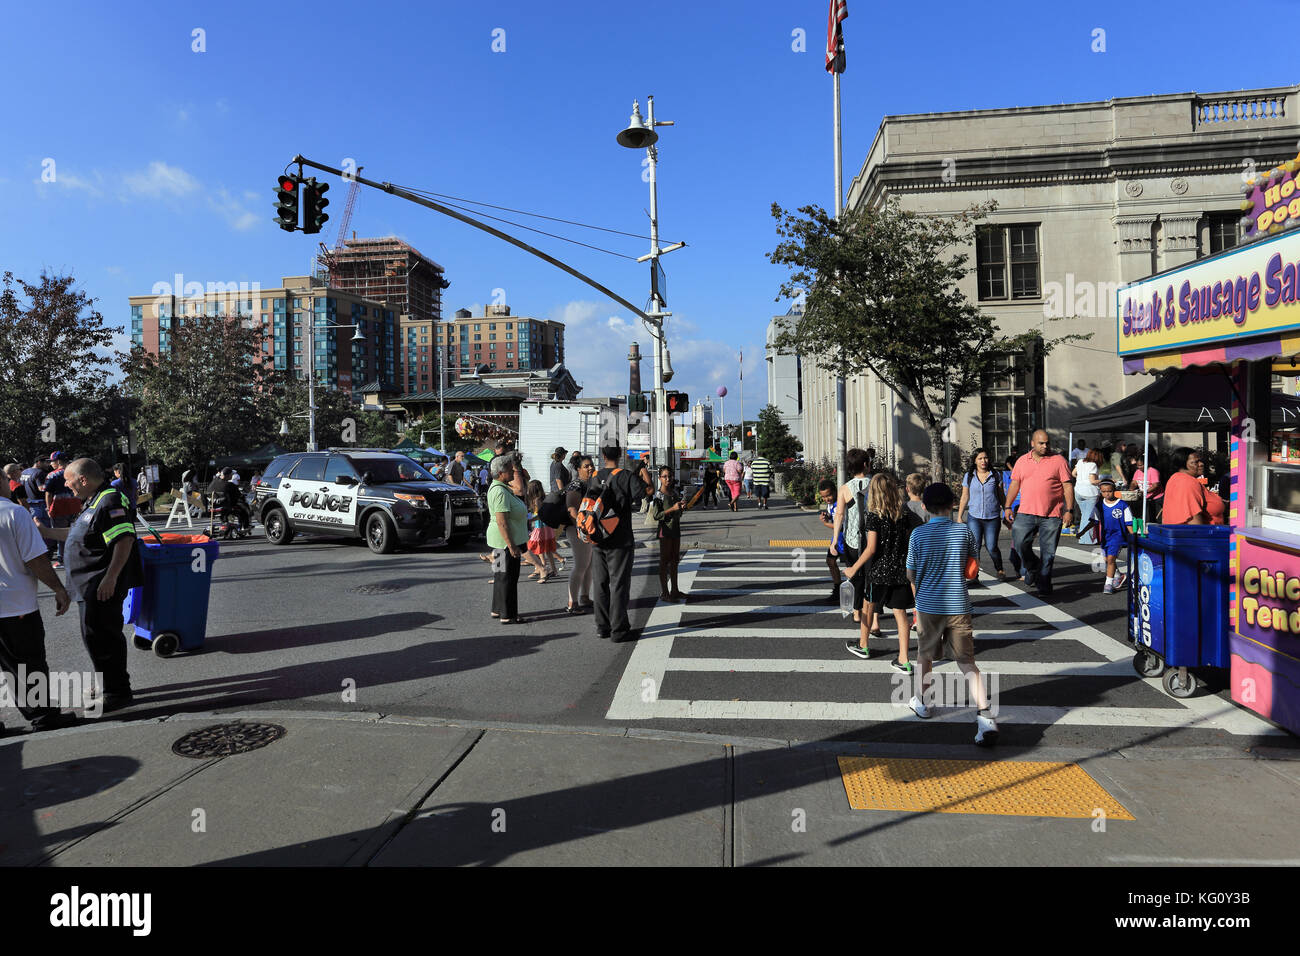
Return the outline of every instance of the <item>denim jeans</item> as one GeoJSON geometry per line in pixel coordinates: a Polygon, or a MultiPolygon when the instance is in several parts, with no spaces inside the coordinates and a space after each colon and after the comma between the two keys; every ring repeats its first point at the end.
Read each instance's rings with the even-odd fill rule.
{"type": "Polygon", "coordinates": [[[1046,594],[1051,592],[1051,582],[1052,566],[1062,527],[1062,519],[1027,514],[1019,511],[1015,517],[1012,529],[1013,543],[1025,569],[1025,584],[1032,586],[1036,583],[1040,592],[1046,594]],[[1033,551],[1034,538],[1038,543],[1041,555],[1035,555],[1033,551]]]}
{"type": "MultiPolygon", "coordinates": [[[[1100,499],[1098,495],[1092,496],[1076,496],[1076,501],[1080,514],[1077,531],[1081,532],[1095,516],[1100,499]]],[[[1094,545],[1098,543],[1096,532],[1094,528],[1088,535],[1086,540],[1082,535],[1078,539],[1078,544],[1094,545]]]]}
{"type": "Polygon", "coordinates": [[[1003,566],[998,543],[1001,524],[1000,518],[982,519],[967,514],[966,524],[975,539],[976,545],[976,556],[978,560],[981,548],[986,548],[992,559],[996,572],[1002,572],[1003,566]]]}

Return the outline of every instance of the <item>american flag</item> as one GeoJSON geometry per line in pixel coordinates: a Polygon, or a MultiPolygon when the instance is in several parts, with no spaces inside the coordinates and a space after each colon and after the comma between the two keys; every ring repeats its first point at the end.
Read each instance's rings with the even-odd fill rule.
{"type": "Polygon", "coordinates": [[[845,69],[845,60],[842,21],[847,18],[847,0],[830,0],[825,68],[828,72],[843,73],[845,69]]]}

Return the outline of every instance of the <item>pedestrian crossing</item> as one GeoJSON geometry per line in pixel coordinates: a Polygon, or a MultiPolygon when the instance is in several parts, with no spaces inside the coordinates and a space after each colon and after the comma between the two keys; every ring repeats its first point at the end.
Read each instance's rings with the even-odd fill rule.
{"type": "MultiPolygon", "coordinates": [[[[898,648],[892,613],[881,616],[885,638],[871,640],[872,659],[853,659],[844,651],[844,641],[856,638],[857,628],[830,601],[830,582],[818,549],[789,548],[735,551],[692,550],[682,555],[678,583],[689,599],[685,604],[659,604],[654,608],[621,676],[606,716],[619,721],[670,719],[759,721],[896,722],[915,720],[900,689],[911,681],[890,665],[898,648]]],[[[981,574],[982,587],[972,591],[977,662],[996,692],[1000,723],[1161,730],[1184,728],[1217,730],[1240,736],[1285,736],[1285,732],[1214,695],[1179,700],[1164,694],[1156,680],[1140,678],[1132,669],[1132,648],[1018,587],[981,574]]],[[[974,716],[968,706],[940,706],[932,720],[969,722],[974,716]]],[[[941,691],[961,683],[955,662],[934,668],[941,691]]],[[[1090,552],[1068,548],[1060,560],[1091,562],[1090,552]]]]}

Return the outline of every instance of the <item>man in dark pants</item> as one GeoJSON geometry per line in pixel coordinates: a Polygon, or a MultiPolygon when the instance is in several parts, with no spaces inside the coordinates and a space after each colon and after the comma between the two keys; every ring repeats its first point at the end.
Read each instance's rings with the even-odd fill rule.
{"type": "Polygon", "coordinates": [[[631,523],[633,509],[650,489],[640,477],[643,473],[619,468],[622,451],[617,445],[602,448],[605,467],[592,477],[588,493],[593,496],[603,491],[603,507],[618,516],[618,523],[612,534],[594,543],[592,580],[595,620],[598,637],[619,643],[629,639],[631,629],[628,613],[628,607],[635,542],[631,523]]]}
{"type": "Polygon", "coordinates": [[[70,529],[39,529],[44,538],[64,541],[70,591],[79,604],[82,638],[95,670],[103,675],[103,712],[108,713],[131,705],[133,699],[127,667],[127,648],[123,628],[123,602],[129,589],[143,584],[142,566],[133,527],[127,517],[128,503],[120,493],[107,485],[103,471],[95,460],[81,457],[66,468],[65,479],[68,488],[86,504],[70,529]]]}
{"type": "Polygon", "coordinates": [[[74,715],[61,713],[49,698],[50,684],[44,638],[45,631],[37,603],[37,580],[44,582],[55,594],[56,616],[63,614],[70,606],[70,597],[50,563],[48,549],[37,530],[38,523],[27,510],[0,498],[0,669],[4,670],[15,693],[17,707],[36,732],[74,724],[74,715]],[[44,675],[45,700],[32,700],[26,695],[32,674],[44,675]],[[14,676],[23,672],[28,677],[26,685],[14,676]]]}

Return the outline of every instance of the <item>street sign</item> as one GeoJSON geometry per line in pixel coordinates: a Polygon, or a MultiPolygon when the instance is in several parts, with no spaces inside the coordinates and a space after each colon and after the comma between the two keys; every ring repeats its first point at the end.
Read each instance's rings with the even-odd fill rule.
{"type": "Polygon", "coordinates": [[[667,285],[666,275],[657,257],[651,261],[651,280],[652,294],[656,295],[663,307],[667,307],[666,291],[667,285]]]}
{"type": "Polygon", "coordinates": [[[719,446],[723,455],[728,454],[732,443],[731,439],[728,437],[720,438],[719,446]]]}

